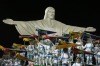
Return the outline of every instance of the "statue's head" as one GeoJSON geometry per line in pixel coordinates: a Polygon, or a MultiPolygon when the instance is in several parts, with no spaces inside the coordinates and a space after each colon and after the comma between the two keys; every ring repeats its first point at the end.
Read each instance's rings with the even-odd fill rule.
{"type": "Polygon", "coordinates": [[[55,15],[55,9],[52,7],[47,7],[45,11],[44,19],[54,19],[55,15]]]}

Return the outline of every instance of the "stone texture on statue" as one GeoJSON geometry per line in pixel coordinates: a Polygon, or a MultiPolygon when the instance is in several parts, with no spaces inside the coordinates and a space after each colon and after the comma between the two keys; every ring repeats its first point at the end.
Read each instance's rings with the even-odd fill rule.
{"type": "Polygon", "coordinates": [[[4,19],[3,22],[10,25],[15,25],[16,28],[19,33],[19,34],[24,35],[29,35],[34,34],[38,35],[38,32],[35,30],[38,28],[51,31],[58,32],[54,34],[57,35],[62,36],[63,32],[64,33],[68,34],[70,30],[71,31],[77,32],[82,31],[87,31],[92,32],[96,31],[96,29],[92,27],[86,27],[88,28],[75,26],[67,25],[65,24],[60,22],[60,21],[55,20],[55,9],[52,7],[47,7],[45,11],[44,19],[31,21],[15,21],[11,19],[4,19]]]}

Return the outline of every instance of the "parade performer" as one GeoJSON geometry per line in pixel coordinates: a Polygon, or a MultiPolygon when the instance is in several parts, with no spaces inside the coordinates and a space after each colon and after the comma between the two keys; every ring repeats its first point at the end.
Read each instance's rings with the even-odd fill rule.
{"type": "Polygon", "coordinates": [[[100,65],[100,48],[99,50],[96,54],[96,58],[97,64],[95,65],[100,65]]]}
{"type": "Polygon", "coordinates": [[[64,54],[63,52],[61,55],[62,66],[69,66],[69,59],[68,50],[69,49],[65,48],[63,50],[64,54]]]}
{"type": "MultiPolygon", "coordinates": [[[[54,66],[59,66],[60,64],[60,49],[56,49],[52,52],[53,56],[53,62],[54,66]]],[[[54,45],[58,45],[60,43],[57,43],[54,45]]]]}
{"type": "MultiPolygon", "coordinates": [[[[86,40],[88,41],[87,42],[84,47],[85,51],[89,52],[93,52],[93,48],[94,46],[92,42],[92,39],[90,38],[86,40]]],[[[86,60],[86,64],[91,65],[92,65],[92,59],[93,55],[89,54],[85,54],[86,60]]]]}
{"type": "MultiPolygon", "coordinates": [[[[81,37],[82,36],[78,37],[76,43],[75,44],[81,45],[76,47],[76,48],[82,50],[84,49],[83,45],[83,41],[82,41],[81,37]]],[[[80,61],[84,62],[84,54],[77,54],[77,57],[79,57],[83,60],[80,61]]]]}
{"type": "MultiPolygon", "coordinates": [[[[74,55],[71,49],[73,47],[69,47],[68,49],[68,53],[70,57],[70,61],[73,61],[74,55]]],[[[74,43],[74,41],[72,37],[71,36],[68,40],[68,44],[70,44],[74,43]]]]}
{"type": "Polygon", "coordinates": [[[49,39],[45,39],[44,38],[43,43],[45,46],[44,45],[45,49],[45,54],[46,60],[45,58],[46,66],[48,66],[49,63],[50,65],[50,66],[54,65],[52,63],[52,52],[51,54],[50,49],[53,44],[51,40],[49,39]]]}
{"type": "Polygon", "coordinates": [[[96,65],[100,65],[100,48],[98,44],[95,44],[94,50],[94,54],[96,55],[94,55],[96,60],[96,65]]]}
{"type": "MultiPolygon", "coordinates": [[[[33,60],[34,56],[34,44],[33,39],[30,39],[29,42],[29,44],[26,48],[27,54],[27,58],[30,58],[28,59],[33,60]]],[[[28,63],[30,63],[29,61],[28,63]]]]}
{"type": "Polygon", "coordinates": [[[76,62],[71,65],[74,66],[83,66],[82,62],[81,64],[81,59],[82,58],[78,57],[76,58],[76,62]]]}
{"type": "Polygon", "coordinates": [[[45,63],[45,45],[41,42],[39,42],[37,47],[39,56],[39,65],[44,65],[45,63]],[[41,60],[42,60],[42,61],[41,62],[41,60]]]}

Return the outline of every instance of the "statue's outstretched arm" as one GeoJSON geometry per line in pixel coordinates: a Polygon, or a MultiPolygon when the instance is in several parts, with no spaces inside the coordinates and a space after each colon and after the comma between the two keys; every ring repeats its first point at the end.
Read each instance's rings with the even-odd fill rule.
{"type": "Polygon", "coordinates": [[[3,22],[10,25],[16,25],[16,23],[11,19],[4,19],[3,22]]]}
{"type": "Polygon", "coordinates": [[[91,32],[95,32],[96,30],[96,28],[92,27],[79,27],[77,26],[73,27],[75,26],[70,26],[69,30],[70,29],[74,29],[72,30],[76,32],[79,31],[77,32],[81,31],[85,32],[83,31],[91,32]]]}
{"type": "Polygon", "coordinates": [[[90,32],[95,32],[96,30],[96,28],[92,27],[88,27],[84,30],[90,32]]]}
{"type": "Polygon", "coordinates": [[[75,32],[85,32],[83,31],[90,32],[95,32],[96,30],[96,28],[92,27],[83,27],[73,26],[69,25],[71,26],[67,25],[63,30],[63,33],[66,33],[67,31],[68,35],[70,31],[75,32]],[[67,28],[67,26],[68,26],[68,27],[67,28]],[[65,28],[66,28],[66,29],[65,30],[65,28]]]}

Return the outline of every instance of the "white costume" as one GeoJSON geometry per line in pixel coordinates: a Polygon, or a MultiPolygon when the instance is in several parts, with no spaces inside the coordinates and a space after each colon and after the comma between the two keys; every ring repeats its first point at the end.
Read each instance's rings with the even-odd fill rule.
{"type": "Polygon", "coordinates": [[[82,60],[81,57],[77,57],[76,60],[77,61],[73,63],[72,66],[84,66],[81,61],[82,60]]]}
{"type": "Polygon", "coordinates": [[[97,59],[97,65],[100,65],[100,50],[99,48],[99,53],[98,51],[96,55],[97,59]]]}
{"type": "Polygon", "coordinates": [[[71,66],[82,66],[82,63],[76,63],[78,62],[72,64],[74,65],[71,66]]]}
{"type": "Polygon", "coordinates": [[[76,47],[79,48],[77,49],[83,50],[83,47],[82,42],[77,41],[75,44],[81,45],[76,47]]]}
{"type": "MultiPolygon", "coordinates": [[[[92,43],[88,42],[89,43],[86,43],[84,47],[85,49],[85,51],[90,52],[92,52],[93,48],[94,47],[92,43]]],[[[85,54],[87,61],[86,59],[86,64],[92,65],[92,59],[93,55],[89,54],[85,54]]]]}
{"type": "Polygon", "coordinates": [[[65,66],[67,64],[68,66],[69,62],[69,57],[68,53],[62,53],[61,56],[62,66],[65,66]]]}
{"type": "Polygon", "coordinates": [[[88,28],[73,26],[64,24],[59,21],[58,21],[54,19],[55,17],[55,9],[53,7],[49,7],[47,9],[46,7],[44,18],[45,19],[39,20],[34,21],[36,20],[33,21],[15,21],[11,19],[7,19],[3,20],[4,23],[12,25],[15,25],[16,28],[19,33],[19,34],[24,35],[29,35],[34,34],[38,35],[38,32],[35,30],[38,28],[46,30],[48,30],[53,31],[58,33],[54,34],[57,35],[62,36],[63,33],[68,33],[66,34],[70,33],[68,31],[70,30],[74,32],[85,31],[93,32],[97,30],[96,29],[92,27],[86,27],[88,28]]]}
{"type": "MultiPolygon", "coordinates": [[[[38,53],[38,49],[36,45],[36,48],[33,42],[33,45],[31,42],[30,45],[28,45],[26,49],[27,51],[27,57],[32,60],[34,60],[34,64],[38,64],[38,59],[39,61],[38,57],[39,57],[38,53]]],[[[29,62],[29,65],[33,63],[31,62],[29,62]]]]}
{"type": "Polygon", "coordinates": [[[39,52],[38,51],[39,57],[39,65],[43,64],[44,66],[45,59],[44,61],[45,57],[45,45],[44,44],[39,42],[37,48],[39,52]],[[42,60],[42,61],[41,62],[41,60],[42,60]]]}
{"type": "Polygon", "coordinates": [[[14,64],[12,65],[17,66],[21,66],[20,60],[16,59],[13,60],[14,64]]]}
{"type": "Polygon", "coordinates": [[[45,54],[46,60],[45,58],[46,66],[48,66],[48,63],[52,66],[52,53],[50,53],[50,49],[53,44],[50,39],[45,39],[44,41],[43,39],[43,43],[45,48],[45,54]]]}
{"type": "Polygon", "coordinates": [[[21,55],[25,57],[25,53],[26,49],[24,48],[19,49],[22,51],[20,54],[21,55]]]}
{"type": "Polygon", "coordinates": [[[32,60],[33,60],[34,49],[34,45],[28,45],[26,49],[27,51],[27,57],[32,60]]]}
{"type": "MultiPolygon", "coordinates": [[[[70,61],[73,61],[73,57],[74,57],[73,53],[71,49],[73,47],[69,47],[68,49],[68,53],[70,57],[70,61]]],[[[70,37],[68,43],[72,44],[73,42],[74,44],[73,39],[70,39],[70,37]]]]}
{"type": "Polygon", "coordinates": [[[94,51],[93,49],[95,56],[94,54],[96,61],[96,65],[100,65],[100,49],[98,44],[95,44],[94,51]]]}
{"type": "Polygon", "coordinates": [[[92,51],[94,46],[93,45],[92,43],[86,43],[84,47],[85,49],[85,51],[90,51],[91,52],[92,51]]]}
{"type": "Polygon", "coordinates": [[[51,43],[50,39],[45,39],[43,40],[42,41],[43,45],[44,44],[46,54],[48,54],[50,52],[50,48],[52,44],[52,41],[51,43]]]}
{"type": "Polygon", "coordinates": [[[53,53],[53,62],[54,66],[59,66],[60,62],[60,57],[59,53],[60,55],[59,51],[61,51],[59,49],[55,49],[52,53],[53,53]]]}
{"type": "MultiPolygon", "coordinates": [[[[76,47],[76,48],[82,50],[83,50],[83,44],[81,40],[80,38],[75,44],[81,45],[76,47]]],[[[81,57],[82,61],[83,63],[84,61],[84,55],[82,54],[77,54],[77,57],[81,57]]]]}

